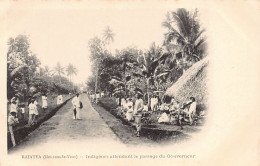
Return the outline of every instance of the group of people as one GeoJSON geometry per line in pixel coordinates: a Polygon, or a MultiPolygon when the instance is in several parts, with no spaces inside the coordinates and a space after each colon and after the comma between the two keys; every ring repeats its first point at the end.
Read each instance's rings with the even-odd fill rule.
{"type": "Polygon", "coordinates": [[[105,95],[105,93],[103,92],[100,93],[95,93],[97,94],[93,93],[90,93],[89,96],[91,102],[94,103],[98,103],[101,97],[102,99],[105,95]]]}
{"type": "Polygon", "coordinates": [[[128,97],[124,97],[120,100],[121,99],[117,99],[119,107],[118,110],[119,111],[118,113],[124,116],[127,121],[134,121],[135,119],[136,125],[136,130],[137,128],[136,134],[139,138],[140,134],[141,128],[141,121],[142,113],[148,111],[148,108],[146,104],[145,106],[143,99],[142,100],[142,95],[137,93],[135,96],[135,98],[128,97]]]}
{"type": "MultiPolygon", "coordinates": [[[[10,101],[9,109],[8,122],[8,128],[10,133],[13,146],[16,146],[16,144],[13,131],[14,126],[17,126],[21,121],[25,121],[25,104],[21,103],[20,104],[19,97],[15,96],[10,101]]],[[[28,101],[28,125],[29,127],[34,125],[35,123],[36,116],[39,115],[38,106],[37,97],[31,97],[28,101]]],[[[47,99],[48,99],[46,94],[43,94],[41,98],[42,100],[42,104],[41,106],[43,111],[44,111],[48,108],[48,104],[47,99]]],[[[60,96],[57,96],[57,105],[59,105],[63,103],[63,100],[62,95],[58,95],[60,96]]]]}
{"type": "Polygon", "coordinates": [[[187,101],[182,104],[174,98],[172,98],[169,102],[169,100],[165,102],[159,107],[159,111],[162,113],[158,120],[159,123],[168,123],[177,124],[181,126],[182,129],[183,120],[184,122],[186,117],[190,120],[189,121],[190,125],[192,125],[196,114],[196,110],[197,104],[194,97],[190,97],[187,101]]]}
{"type": "Polygon", "coordinates": [[[124,117],[127,121],[135,121],[136,123],[137,132],[137,136],[139,136],[141,128],[141,123],[140,119],[144,119],[143,117],[146,115],[156,114],[158,123],[163,123],[176,124],[180,126],[182,130],[183,128],[183,123],[187,118],[190,125],[193,125],[195,114],[196,116],[196,110],[197,104],[195,98],[193,97],[188,98],[188,100],[182,104],[173,97],[171,98],[168,96],[167,98],[163,98],[163,103],[158,96],[154,95],[150,100],[150,109],[148,109],[148,104],[143,101],[140,94],[136,94],[135,98],[128,97],[128,98],[122,97],[124,98],[117,98],[118,105],[119,105],[118,109],[118,113],[124,117]]]}

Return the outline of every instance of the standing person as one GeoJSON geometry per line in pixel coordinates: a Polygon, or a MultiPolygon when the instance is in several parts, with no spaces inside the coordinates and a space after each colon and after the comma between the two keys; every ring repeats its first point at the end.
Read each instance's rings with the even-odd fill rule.
{"type": "Polygon", "coordinates": [[[152,112],[156,111],[157,103],[158,105],[158,98],[154,95],[151,99],[151,108],[152,112]]]}
{"type": "Polygon", "coordinates": [[[134,107],[134,114],[136,114],[142,111],[144,107],[143,100],[141,99],[141,95],[140,94],[136,94],[136,99],[134,107]]]}
{"type": "MultiPolygon", "coordinates": [[[[128,108],[127,105],[126,97],[122,97],[121,100],[121,110],[123,111],[128,108]]],[[[120,98],[119,99],[120,101],[120,98]]]]}
{"type": "Polygon", "coordinates": [[[12,144],[13,144],[13,147],[16,146],[15,137],[14,138],[13,128],[15,125],[19,123],[18,118],[16,118],[16,112],[10,112],[8,119],[8,128],[10,132],[12,144]]]}
{"type": "Polygon", "coordinates": [[[17,116],[17,108],[18,110],[16,100],[11,100],[10,111],[11,112],[15,112],[17,116]]]}
{"type": "Polygon", "coordinates": [[[190,124],[191,126],[193,123],[193,118],[196,113],[196,105],[197,105],[194,97],[190,97],[191,102],[190,105],[189,112],[188,112],[190,124]]]}
{"type": "Polygon", "coordinates": [[[59,105],[63,103],[63,99],[62,95],[59,95],[57,98],[57,105],[59,105]]]}
{"type": "Polygon", "coordinates": [[[102,90],[101,94],[101,98],[105,97],[104,96],[104,92],[102,90]]]}
{"type": "Polygon", "coordinates": [[[74,110],[76,110],[73,115],[73,119],[80,119],[80,112],[83,107],[82,103],[79,98],[79,93],[77,93],[75,97],[72,99],[72,103],[74,110]]]}
{"type": "Polygon", "coordinates": [[[24,123],[25,117],[24,119],[25,111],[25,105],[23,103],[20,107],[21,113],[21,119],[24,123]]]}
{"type": "Polygon", "coordinates": [[[38,102],[34,100],[36,99],[32,98],[34,99],[31,99],[29,106],[29,117],[28,124],[29,126],[34,125],[35,118],[38,114],[37,105],[36,103],[38,102]]]}
{"type": "Polygon", "coordinates": [[[136,133],[138,138],[140,136],[141,126],[141,116],[142,116],[141,114],[144,107],[143,100],[142,101],[141,96],[140,94],[136,94],[137,101],[136,99],[134,107],[134,113],[136,116],[135,115],[136,121],[136,126],[137,131],[136,133]]]}
{"type": "Polygon", "coordinates": [[[42,106],[43,110],[47,109],[48,104],[47,103],[47,96],[48,95],[44,94],[42,96],[42,106]]]}

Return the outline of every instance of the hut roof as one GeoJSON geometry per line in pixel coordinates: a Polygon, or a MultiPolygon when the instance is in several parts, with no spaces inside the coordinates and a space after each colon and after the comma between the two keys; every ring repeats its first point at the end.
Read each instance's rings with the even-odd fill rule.
{"type": "Polygon", "coordinates": [[[173,97],[179,101],[181,102],[185,102],[189,97],[194,96],[198,104],[205,106],[207,106],[208,93],[207,84],[207,68],[209,61],[208,57],[206,57],[193,65],[179,78],[177,82],[174,83],[171,87],[167,89],[165,95],[173,97]]]}

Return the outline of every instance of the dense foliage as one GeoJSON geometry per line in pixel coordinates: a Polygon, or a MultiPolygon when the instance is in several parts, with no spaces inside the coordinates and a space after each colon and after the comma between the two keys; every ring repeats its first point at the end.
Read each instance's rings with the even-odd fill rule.
{"type": "MultiPolygon", "coordinates": [[[[93,65],[92,67],[93,75],[87,82],[88,90],[93,92],[104,91],[111,95],[119,95],[123,96],[127,95],[131,95],[138,91],[144,94],[146,100],[149,104],[149,96],[155,92],[164,91],[180,78],[184,72],[196,62],[207,56],[206,47],[206,39],[204,34],[205,30],[201,30],[201,25],[198,18],[199,14],[198,10],[188,11],[185,9],[179,9],[176,11],[172,11],[167,13],[165,21],[162,22],[162,26],[166,28],[168,32],[164,35],[165,39],[164,44],[160,46],[152,43],[149,49],[144,51],[132,46],[121,50],[116,50],[115,55],[112,55],[110,50],[109,52],[106,47],[109,42],[103,41],[97,37],[90,40],[89,43],[93,65]]],[[[114,34],[111,29],[106,29],[104,34],[113,39],[114,34]]]]}
{"type": "MultiPolygon", "coordinates": [[[[75,85],[64,76],[64,69],[59,62],[53,72],[47,67],[49,66],[41,67],[41,62],[37,57],[30,49],[30,42],[28,37],[24,35],[19,35],[14,38],[10,38],[8,42],[9,49],[7,55],[7,95],[8,99],[17,96],[23,101],[27,100],[31,96],[38,94],[48,93],[52,93],[56,94],[61,93],[63,94],[73,92],[77,90],[75,85]],[[56,75],[52,73],[57,73],[56,75]]],[[[72,75],[76,74],[76,68],[70,64],[67,68],[67,75],[71,77],[72,75]]]]}

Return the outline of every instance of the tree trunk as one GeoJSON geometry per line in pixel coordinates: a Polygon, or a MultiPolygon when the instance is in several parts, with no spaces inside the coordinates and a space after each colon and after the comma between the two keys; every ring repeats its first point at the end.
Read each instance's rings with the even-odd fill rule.
{"type": "Polygon", "coordinates": [[[150,96],[149,92],[150,82],[150,78],[147,78],[146,82],[147,86],[147,98],[148,104],[147,102],[148,108],[149,111],[150,109],[150,96]]]}
{"type": "Polygon", "coordinates": [[[61,86],[61,76],[59,72],[59,80],[61,86]]]}
{"type": "Polygon", "coordinates": [[[98,75],[98,71],[97,69],[96,75],[95,88],[95,98],[97,104],[97,87],[98,75]]]}

